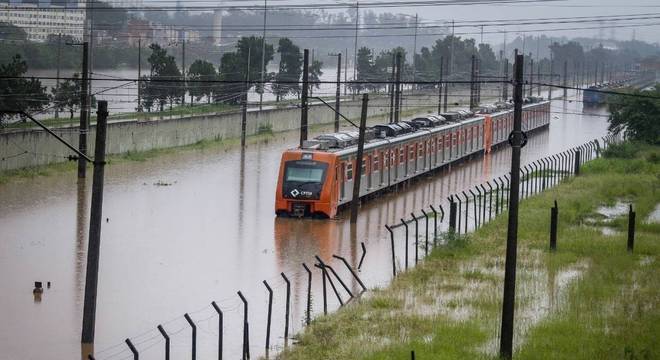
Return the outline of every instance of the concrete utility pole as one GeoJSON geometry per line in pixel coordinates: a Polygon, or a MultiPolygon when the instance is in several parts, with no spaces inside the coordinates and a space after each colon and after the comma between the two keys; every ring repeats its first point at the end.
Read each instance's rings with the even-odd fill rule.
{"type": "Polygon", "coordinates": [[[347,76],[348,72],[348,48],[345,48],[346,60],[345,58],[344,67],[344,96],[348,95],[347,94],[348,74],[347,76]]]}
{"type": "Polygon", "coordinates": [[[252,48],[248,48],[247,68],[246,69],[244,88],[243,95],[242,108],[241,131],[241,147],[244,148],[246,144],[246,130],[247,116],[248,96],[250,76],[249,75],[250,71],[251,49],[252,48]]]}
{"type": "Polygon", "coordinates": [[[182,68],[183,88],[182,105],[185,105],[186,84],[186,72],[185,51],[185,31],[184,33],[184,37],[182,41],[182,68]]]}
{"type": "Polygon", "coordinates": [[[360,121],[359,137],[356,162],[356,167],[354,172],[355,176],[353,183],[353,189],[351,205],[351,212],[350,223],[355,224],[357,221],[359,206],[359,193],[361,184],[362,168],[364,152],[365,133],[368,104],[368,93],[363,94],[361,118],[360,121]]]}
{"type": "Polygon", "coordinates": [[[552,100],[552,92],[554,81],[554,62],[552,52],[550,54],[550,80],[549,82],[550,86],[548,86],[548,92],[549,92],[548,96],[548,100],[552,100]]]}
{"type": "Polygon", "coordinates": [[[509,194],[509,210],[505,267],[505,272],[502,313],[500,345],[500,357],[507,359],[512,357],[515,298],[516,265],[517,251],[518,210],[520,179],[520,163],[521,149],[523,145],[523,133],[521,129],[523,94],[523,71],[524,55],[518,55],[516,50],[514,69],[514,119],[513,130],[511,139],[512,155],[510,176],[511,180],[509,194]]]}
{"type": "MultiPolygon", "coordinates": [[[[89,78],[89,65],[88,61],[89,57],[89,43],[87,42],[82,43],[83,49],[82,74],[81,82],[80,105],[79,143],[79,149],[82,154],[87,154],[87,136],[89,120],[88,118],[89,104],[89,94],[88,90],[89,78]]],[[[86,167],[87,165],[85,159],[78,157],[78,178],[86,178],[86,167]]]]}
{"type": "Polygon", "coordinates": [[[530,51],[529,55],[530,59],[530,66],[529,79],[528,96],[530,96],[530,98],[533,94],[533,78],[534,72],[533,74],[534,66],[534,59],[532,58],[532,54],[530,51]]]}
{"type": "Polygon", "coordinates": [[[441,108],[442,104],[442,98],[443,80],[444,60],[444,59],[441,55],[440,62],[440,73],[438,87],[438,115],[442,112],[441,108]]]}
{"type": "MultiPolygon", "coordinates": [[[[56,82],[55,89],[59,88],[60,79],[61,57],[61,47],[62,35],[60,32],[58,35],[58,43],[57,52],[56,63],[57,67],[56,72],[56,82]]],[[[59,118],[59,108],[60,107],[56,106],[54,116],[56,119],[59,118]]]]}
{"type": "MultiPolygon", "coordinates": [[[[138,71],[137,92],[137,112],[142,112],[141,101],[141,48],[141,38],[139,38],[138,41],[138,71]]],[[[192,99],[191,102],[192,104],[192,99]]]]}
{"type": "MultiPolygon", "coordinates": [[[[537,67],[537,77],[536,77],[539,84],[541,83],[541,62],[539,59],[537,67]]],[[[541,85],[538,85],[537,86],[537,96],[541,97],[541,85]]]]}
{"type": "Polygon", "coordinates": [[[418,14],[416,14],[415,17],[414,39],[413,50],[413,62],[412,66],[413,70],[412,79],[413,83],[411,89],[413,91],[415,90],[416,86],[415,82],[416,80],[416,56],[417,44],[418,22],[418,14]]]}
{"type": "MultiPolygon", "coordinates": [[[[508,62],[508,58],[505,58],[504,73],[504,77],[505,81],[509,81],[509,75],[508,62]]],[[[508,86],[506,83],[503,88],[503,101],[509,100],[508,99],[508,86]]]]}
{"type": "Polygon", "coordinates": [[[340,108],[341,86],[341,73],[342,55],[340,52],[337,56],[337,81],[336,88],[335,111],[335,116],[334,131],[337,132],[339,131],[339,116],[340,108]]]}
{"type": "Polygon", "coordinates": [[[266,67],[265,59],[266,39],[265,41],[266,36],[266,32],[267,10],[267,0],[264,0],[264,11],[263,22],[262,45],[262,53],[261,79],[261,89],[259,101],[259,110],[262,110],[263,94],[265,89],[264,84],[265,75],[266,67]]]}
{"type": "MultiPolygon", "coordinates": [[[[443,110],[445,112],[447,112],[448,106],[448,93],[449,85],[447,82],[444,87],[444,91],[443,110]]],[[[447,69],[447,73],[446,78],[449,79],[450,71],[449,67],[450,61],[447,57],[446,62],[445,69],[447,69]]]]}
{"type": "Polygon", "coordinates": [[[394,123],[399,122],[400,113],[400,105],[401,91],[400,87],[401,67],[401,53],[397,51],[396,58],[396,70],[395,89],[395,93],[394,116],[394,123]]]}
{"type": "Polygon", "coordinates": [[[475,55],[471,55],[471,63],[470,84],[470,89],[469,106],[470,110],[474,110],[476,106],[475,104],[476,100],[476,88],[475,84],[476,66],[476,60],[475,55]]]}
{"type": "MultiPolygon", "coordinates": [[[[356,79],[357,71],[357,58],[358,42],[359,20],[359,2],[356,2],[356,15],[355,28],[354,45],[354,49],[353,76],[353,81],[357,80],[356,79]]],[[[355,89],[353,92],[353,99],[355,95],[355,89]]]]}
{"type": "Polygon", "coordinates": [[[565,100],[567,97],[567,74],[567,60],[565,60],[564,63],[563,77],[563,81],[562,81],[564,89],[563,90],[563,96],[565,100]]]}
{"type": "Polygon", "coordinates": [[[81,343],[81,360],[88,360],[94,353],[95,321],[97,296],[100,243],[102,218],[104,174],[107,120],[108,115],[107,106],[107,101],[98,101],[95,147],[94,168],[93,172],[92,193],[89,234],[86,272],[83,317],[81,343]]]}
{"type": "Polygon", "coordinates": [[[307,140],[308,130],[308,82],[309,60],[309,50],[304,48],[303,65],[302,84],[301,107],[301,115],[300,138],[300,146],[302,149],[303,142],[307,140]]]}
{"type": "Polygon", "coordinates": [[[389,123],[393,123],[394,121],[393,117],[394,115],[394,106],[395,88],[394,81],[395,83],[396,69],[396,57],[395,53],[392,53],[392,69],[390,82],[389,87],[390,102],[389,115],[389,123]]]}

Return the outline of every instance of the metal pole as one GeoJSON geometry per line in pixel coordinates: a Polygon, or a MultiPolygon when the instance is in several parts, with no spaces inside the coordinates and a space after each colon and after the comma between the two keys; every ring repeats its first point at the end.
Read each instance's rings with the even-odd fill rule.
{"type": "Polygon", "coordinates": [[[246,71],[242,107],[241,133],[241,147],[244,148],[246,144],[246,134],[247,112],[248,101],[249,81],[250,64],[251,56],[251,50],[252,49],[248,48],[248,52],[247,67],[246,71]]]}
{"type": "Polygon", "coordinates": [[[438,115],[442,112],[441,108],[442,104],[442,98],[443,80],[444,60],[444,59],[441,55],[440,62],[440,71],[438,87],[438,115]]]}
{"type": "MultiPolygon", "coordinates": [[[[138,66],[137,95],[137,112],[142,112],[141,101],[141,91],[142,93],[141,84],[141,38],[139,38],[138,41],[138,66]]],[[[192,104],[192,99],[191,102],[192,104]]]]}
{"type": "MultiPolygon", "coordinates": [[[[443,111],[447,113],[448,105],[448,92],[449,84],[445,82],[444,87],[444,92],[443,107],[443,111]]],[[[446,59],[445,60],[445,68],[447,73],[445,77],[449,80],[450,71],[449,66],[449,58],[448,58],[446,59]]]]}
{"type": "Polygon", "coordinates": [[[102,216],[104,175],[106,136],[108,111],[107,110],[107,101],[99,101],[97,104],[97,117],[92,192],[90,222],[87,259],[82,330],[81,343],[82,359],[87,359],[88,355],[93,355],[94,351],[95,322],[99,264],[102,216]]]}
{"type": "Polygon", "coordinates": [[[219,317],[218,324],[218,360],[222,360],[223,356],[223,313],[219,307],[215,302],[216,301],[212,301],[212,305],[219,317]]]}
{"type": "Polygon", "coordinates": [[[517,246],[518,212],[519,180],[520,158],[522,139],[521,123],[522,107],[522,100],[523,66],[524,56],[516,54],[514,90],[514,126],[511,144],[512,150],[511,173],[511,183],[509,193],[509,213],[507,235],[507,242],[505,266],[505,273],[502,314],[500,346],[500,356],[507,359],[512,358],[513,344],[513,330],[515,299],[515,284],[516,268],[517,246]]]}
{"type": "Polygon", "coordinates": [[[265,42],[266,32],[267,10],[267,0],[264,0],[264,12],[263,21],[262,44],[262,55],[261,78],[261,89],[259,103],[259,110],[262,110],[263,95],[264,89],[265,91],[264,85],[265,73],[266,69],[265,56],[266,43],[265,42]]]}
{"type": "Polygon", "coordinates": [[[245,360],[250,358],[249,351],[249,333],[248,310],[248,302],[240,290],[237,293],[243,303],[244,307],[243,326],[243,338],[242,359],[245,360]]]}
{"type": "MultiPolygon", "coordinates": [[[[88,96],[89,62],[88,64],[89,52],[89,43],[85,42],[82,44],[83,48],[82,73],[80,99],[80,114],[79,137],[79,152],[86,154],[87,152],[87,139],[89,123],[88,115],[89,103],[90,100],[88,96]]],[[[78,158],[78,178],[86,178],[86,160],[82,158],[78,158]]]]}
{"type": "Polygon", "coordinates": [[[557,235],[558,209],[557,202],[555,199],[554,205],[555,206],[551,208],[551,212],[550,245],[550,250],[555,251],[556,249],[557,235]]]}
{"type": "Polygon", "coordinates": [[[337,80],[336,89],[335,110],[335,114],[334,131],[337,132],[339,131],[339,118],[340,106],[341,88],[340,90],[341,84],[341,70],[342,56],[340,52],[337,56],[337,80]]]}
{"type": "Polygon", "coordinates": [[[265,348],[267,354],[270,347],[270,335],[271,329],[272,311],[273,295],[273,291],[265,279],[262,282],[266,288],[268,292],[268,303],[267,320],[266,333],[265,348]]]}
{"type": "Polygon", "coordinates": [[[135,360],[138,360],[139,358],[139,354],[137,350],[131,341],[127,338],[125,341],[125,342],[129,348],[129,349],[133,355],[133,359],[135,360]]]}
{"type": "MultiPolygon", "coordinates": [[[[185,95],[186,89],[185,91],[186,85],[186,73],[185,52],[185,36],[183,40],[182,38],[182,69],[183,89],[184,87],[182,98],[182,105],[185,105],[185,95]]],[[[248,63],[248,70],[249,68],[249,61],[248,63]]]]}
{"type": "Polygon", "coordinates": [[[301,106],[301,115],[300,138],[300,146],[302,149],[303,142],[307,140],[308,122],[308,89],[309,91],[308,82],[309,60],[309,50],[304,48],[303,63],[302,85],[301,106]]]}
{"type": "MultiPolygon", "coordinates": [[[[170,360],[170,338],[162,326],[163,325],[158,325],[157,328],[165,340],[165,360],[170,360]]],[[[220,359],[221,360],[221,356],[220,359]]]]}
{"type": "Polygon", "coordinates": [[[400,85],[401,73],[401,53],[397,51],[396,58],[396,68],[395,91],[394,115],[394,123],[399,122],[400,112],[401,84],[400,85]]]}
{"type": "Polygon", "coordinates": [[[353,182],[353,190],[351,206],[351,214],[350,223],[356,223],[358,214],[359,204],[359,196],[361,182],[364,147],[366,123],[368,104],[368,94],[363,94],[362,109],[359,133],[359,140],[358,144],[355,174],[355,178],[353,182]]]}
{"type": "MultiPolygon", "coordinates": [[[[355,27],[354,46],[354,50],[353,77],[353,81],[357,80],[356,79],[357,71],[357,60],[358,42],[359,20],[359,2],[356,2],[356,16],[355,27]]],[[[355,90],[353,90],[353,97],[355,94],[355,90]]]]}
{"type": "MultiPolygon", "coordinates": [[[[56,82],[55,89],[59,89],[60,79],[61,57],[61,49],[62,35],[60,32],[58,35],[58,44],[57,48],[56,67],[57,65],[56,72],[56,82]]],[[[59,118],[59,106],[56,106],[54,116],[56,119],[59,118]]]]}
{"type": "Polygon", "coordinates": [[[307,303],[305,317],[306,325],[309,325],[311,321],[311,295],[312,277],[312,273],[311,271],[305,263],[302,264],[302,265],[307,273],[308,274],[307,293],[307,303]]]}
{"type": "MultiPolygon", "coordinates": [[[[408,268],[409,248],[409,230],[408,225],[405,221],[405,220],[401,218],[400,220],[403,225],[405,229],[405,250],[404,255],[405,253],[405,258],[404,262],[406,271],[408,268]]],[[[417,264],[417,260],[416,258],[416,263],[414,264],[417,264]]]]}
{"type": "Polygon", "coordinates": [[[283,272],[280,273],[282,277],[286,283],[286,294],[285,317],[285,328],[284,335],[285,345],[287,344],[288,340],[289,331],[290,305],[291,289],[291,285],[289,280],[283,272]]]}
{"type": "Polygon", "coordinates": [[[393,52],[392,55],[392,68],[391,77],[390,81],[391,81],[389,88],[390,88],[389,120],[389,124],[394,122],[394,107],[395,91],[395,87],[394,83],[396,76],[396,56],[393,52]]]}
{"type": "Polygon", "coordinates": [[[196,347],[197,341],[196,343],[197,333],[197,328],[190,316],[187,313],[183,315],[185,319],[191,327],[192,331],[192,341],[191,356],[192,360],[196,360],[196,347]]]}

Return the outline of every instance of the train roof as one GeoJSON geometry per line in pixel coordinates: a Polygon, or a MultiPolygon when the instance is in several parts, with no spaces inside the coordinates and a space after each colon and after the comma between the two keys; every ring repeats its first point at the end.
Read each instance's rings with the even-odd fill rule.
{"type": "MultiPolygon", "coordinates": [[[[471,124],[483,120],[486,115],[495,116],[513,111],[507,103],[498,103],[485,107],[483,113],[474,114],[470,117],[454,121],[448,119],[460,114],[460,112],[447,113],[436,115],[418,116],[414,118],[396,123],[376,124],[366,129],[365,136],[365,150],[380,146],[387,143],[396,143],[416,138],[423,134],[430,134],[461,126],[471,124]]],[[[344,131],[319,135],[313,139],[304,142],[302,147],[294,150],[319,151],[343,155],[355,152],[358,144],[359,136],[359,131],[344,131]]],[[[544,102],[536,98],[529,98],[527,104],[523,105],[524,108],[544,102]]]]}

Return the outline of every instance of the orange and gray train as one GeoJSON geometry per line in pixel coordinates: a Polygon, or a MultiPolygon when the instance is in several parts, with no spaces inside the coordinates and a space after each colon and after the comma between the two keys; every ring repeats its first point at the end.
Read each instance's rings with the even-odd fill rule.
{"type": "MultiPolygon", "coordinates": [[[[492,147],[505,143],[513,128],[513,110],[511,104],[502,103],[484,107],[476,114],[465,112],[456,112],[419,118],[392,124],[376,125],[368,129],[364,151],[361,174],[360,198],[384,190],[420,175],[473,155],[490,151],[492,147]]],[[[334,218],[341,206],[351,203],[357,153],[357,131],[321,135],[304,143],[302,147],[285,151],[282,156],[276,193],[275,212],[279,216],[334,218]]],[[[550,118],[550,102],[531,98],[523,106],[522,126],[524,131],[531,131],[548,125],[550,118]]]]}

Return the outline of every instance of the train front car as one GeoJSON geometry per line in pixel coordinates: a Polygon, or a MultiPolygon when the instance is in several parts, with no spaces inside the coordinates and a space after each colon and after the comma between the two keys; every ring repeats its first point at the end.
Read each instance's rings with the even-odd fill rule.
{"type": "Polygon", "coordinates": [[[334,184],[336,180],[335,171],[335,154],[318,151],[309,151],[296,149],[284,152],[281,159],[276,195],[276,215],[281,216],[331,218],[337,214],[337,196],[334,184]]]}

